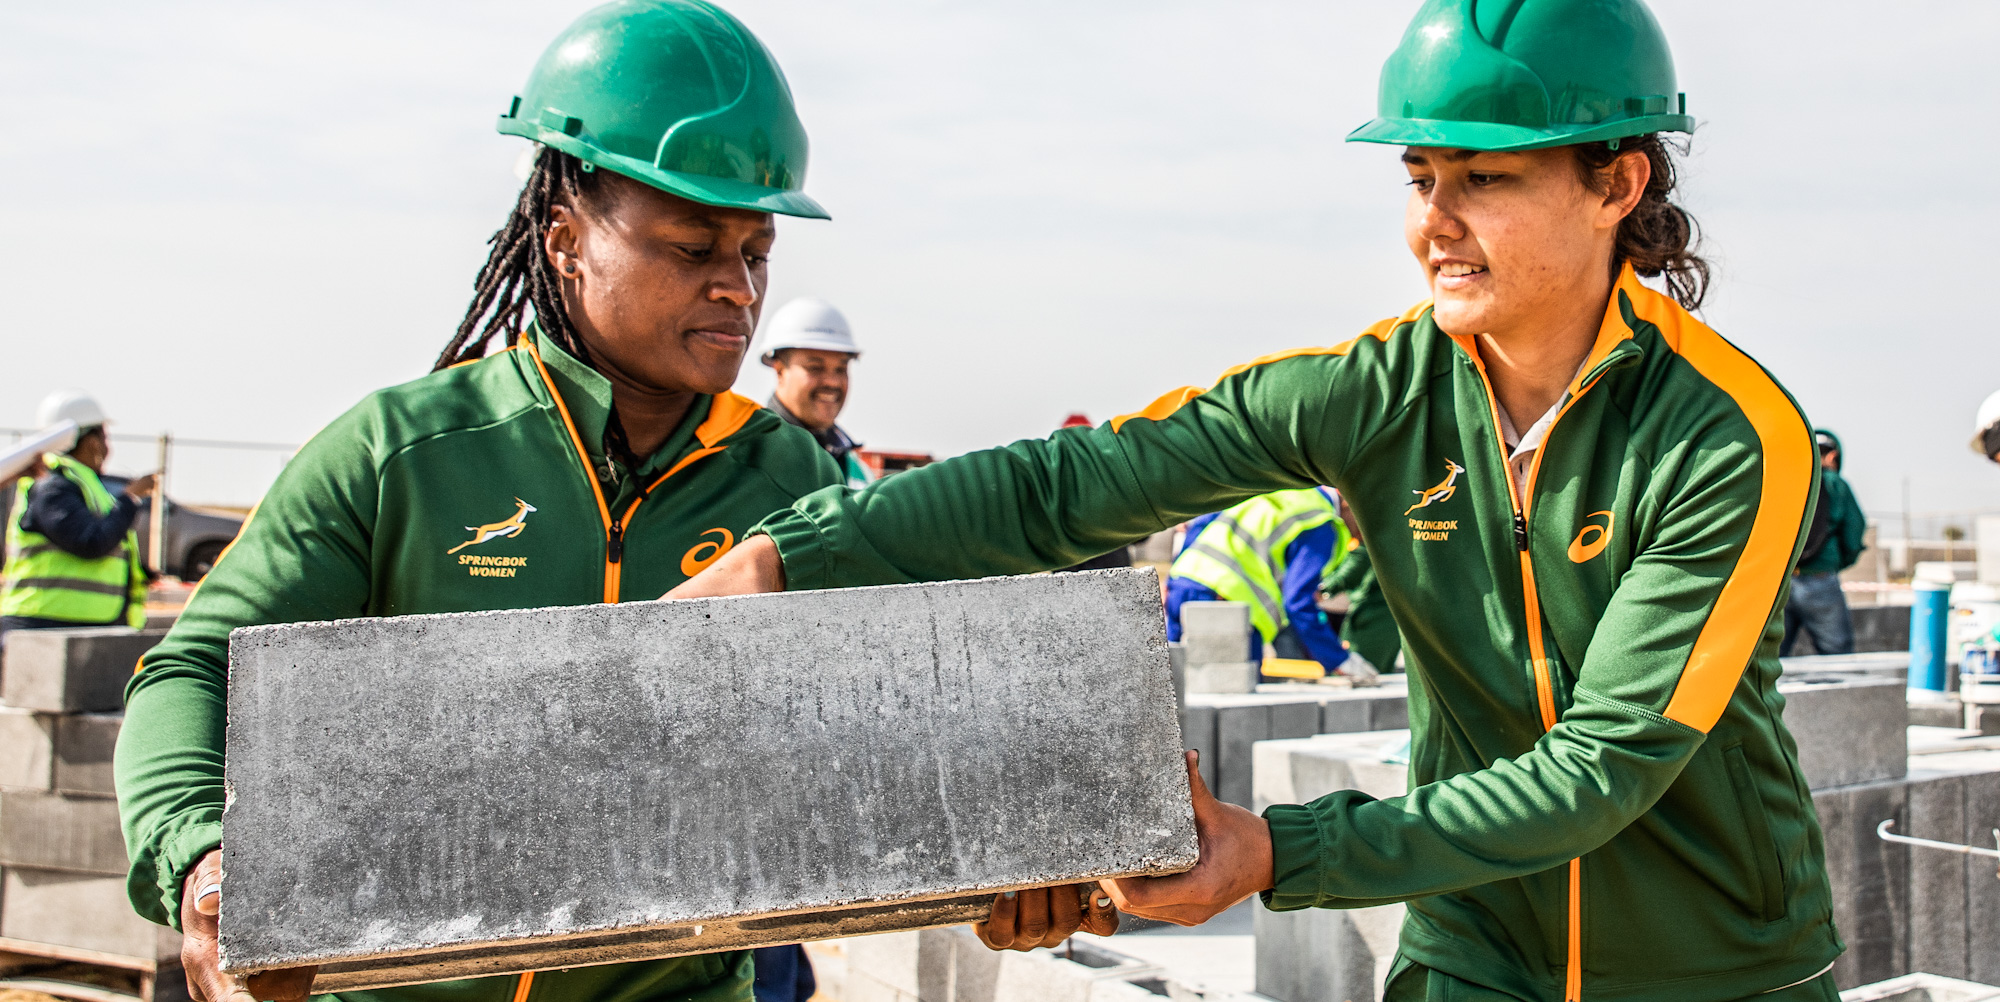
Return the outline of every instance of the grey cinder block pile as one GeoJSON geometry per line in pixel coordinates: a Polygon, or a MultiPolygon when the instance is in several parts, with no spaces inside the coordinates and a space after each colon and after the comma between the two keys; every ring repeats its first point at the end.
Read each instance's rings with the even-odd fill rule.
{"type": "Polygon", "coordinates": [[[57,714],[121,710],[123,689],[141,656],[165,637],[166,630],[135,630],[119,626],[68,630],[31,630],[10,632],[4,655],[0,655],[0,700],[10,706],[57,714]]]}
{"type": "Polygon", "coordinates": [[[1380,687],[1356,688],[1307,685],[1264,687],[1279,690],[1237,694],[1189,693],[1181,716],[1186,746],[1200,752],[1202,778],[1219,800],[1247,807],[1252,805],[1253,768],[1252,747],[1260,741],[1324,734],[1402,729],[1408,726],[1406,675],[1384,675],[1380,687]]]}
{"type": "Polygon", "coordinates": [[[1197,857],[1156,577],[1150,569],[723,598],[256,627],[232,635],[224,857],[230,883],[221,932],[223,964],[235,972],[320,963],[319,992],[954,924],[981,917],[996,890],[1188,868],[1197,857]],[[1116,734],[1122,754],[1077,766],[1076,749],[1099,746],[1116,734]]]}
{"type": "Polygon", "coordinates": [[[121,691],[141,655],[159,642],[165,630],[91,629],[10,632],[0,671],[0,691],[8,705],[0,706],[0,884],[0,935],[11,951],[60,959],[85,959],[160,975],[164,983],[178,978],[179,934],[139,918],[132,910],[125,892],[126,858],[111,775],[112,753],[122,720],[121,691]]]}
{"type": "Polygon", "coordinates": [[[1254,691],[1259,678],[1258,666],[1249,659],[1250,607],[1246,602],[1185,602],[1180,608],[1182,643],[1186,650],[1186,693],[1248,693],[1254,691]]]}

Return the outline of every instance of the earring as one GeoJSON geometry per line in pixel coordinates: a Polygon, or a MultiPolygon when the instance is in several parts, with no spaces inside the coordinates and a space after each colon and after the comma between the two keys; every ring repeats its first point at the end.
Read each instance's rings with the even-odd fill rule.
{"type": "Polygon", "coordinates": [[[559,273],[565,277],[574,278],[578,273],[578,269],[574,261],[565,259],[559,267],[559,273]]]}

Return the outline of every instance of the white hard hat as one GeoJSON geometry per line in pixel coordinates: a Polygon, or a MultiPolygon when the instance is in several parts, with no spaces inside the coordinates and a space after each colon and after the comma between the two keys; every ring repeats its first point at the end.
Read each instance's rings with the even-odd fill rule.
{"type": "Polygon", "coordinates": [[[1975,425],[1970,445],[1972,449],[1983,457],[1990,458],[1983,444],[1985,433],[1997,423],[2000,423],[2000,391],[1996,391],[1985,399],[1978,409],[1975,419],[1975,425]]]}
{"type": "Polygon", "coordinates": [[[37,428],[48,428],[63,420],[73,421],[81,430],[106,424],[108,419],[96,399],[82,389],[68,388],[53,392],[43,399],[37,412],[37,428]]]}
{"type": "Polygon", "coordinates": [[[768,365],[777,351],[790,348],[812,349],[847,353],[858,358],[860,350],[853,337],[847,320],[839,310],[829,303],[815,298],[799,298],[791,301],[769,317],[765,325],[762,361],[768,365]]]}

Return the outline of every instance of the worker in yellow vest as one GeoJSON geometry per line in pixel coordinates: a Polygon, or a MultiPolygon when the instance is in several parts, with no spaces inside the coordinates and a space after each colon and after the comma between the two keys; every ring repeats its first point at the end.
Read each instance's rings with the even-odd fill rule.
{"type": "Polygon", "coordinates": [[[1318,661],[1327,674],[1343,673],[1364,684],[1376,681],[1377,669],[1350,651],[1317,605],[1318,586],[1327,568],[1347,553],[1352,537],[1340,516],[1337,495],[1327,487],[1264,494],[1219,513],[1191,521],[1181,550],[1172,566],[1167,589],[1168,639],[1180,639],[1180,608],[1187,601],[1231,601],[1249,604],[1253,631],[1247,639],[1248,660],[1261,661],[1267,644],[1277,658],[1318,661]]]}
{"type": "Polygon", "coordinates": [[[133,526],[140,501],[153,495],[156,479],[151,473],[131,481],[122,494],[114,497],[99,477],[110,453],[103,410],[93,398],[77,389],[52,393],[39,408],[38,424],[45,429],[67,420],[78,426],[76,442],[67,454],[47,453],[41,459],[46,472],[39,476],[18,479],[5,538],[6,560],[0,575],[0,639],[12,630],[112,625],[143,626],[147,582],[133,526]]]}

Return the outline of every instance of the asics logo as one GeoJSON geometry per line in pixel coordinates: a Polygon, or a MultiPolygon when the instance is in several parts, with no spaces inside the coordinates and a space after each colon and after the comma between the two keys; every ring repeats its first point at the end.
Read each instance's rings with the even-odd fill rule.
{"type": "Polygon", "coordinates": [[[1607,546],[1612,536],[1615,517],[1611,511],[1599,511],[1590,514],[1587,518],[1594,519],[1601,516],[1607,519],[1602,526],[1593,522],[1585,525],[1579,532],[1568,548],[1567,555],[1572,562],[1580,564],[1598,556],[1607,546]]]}
{"type": "Polygon", "coordinates": [[[679,567],[687,577],[693,577],[731,549],[734,543],[734,537],[730,530],[718,527],[703,531],[701,535],[705,537],[719,534],[719,540],[706,538],[684,554],[679,567]]]}

